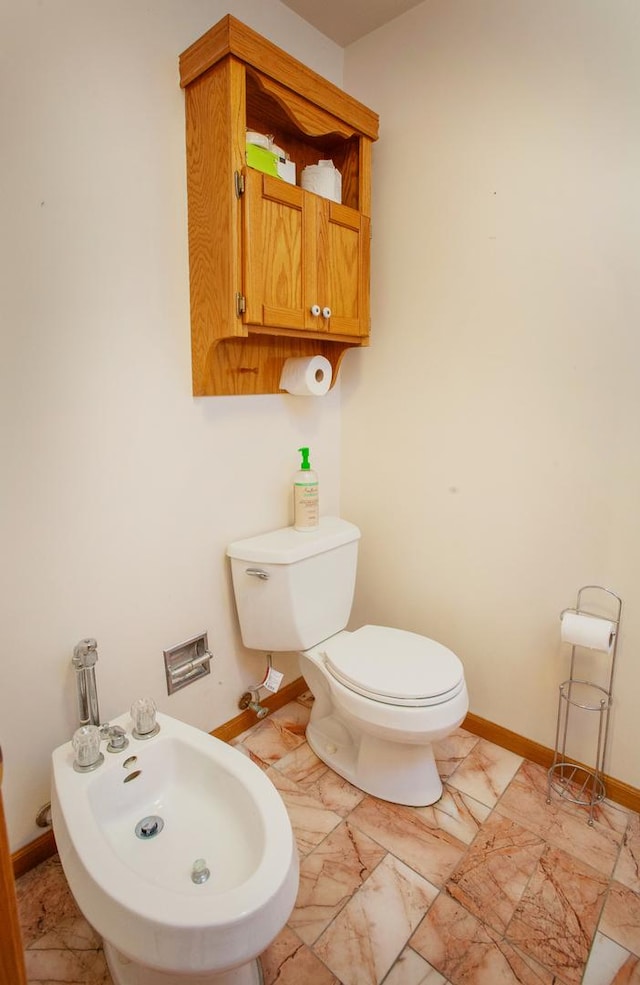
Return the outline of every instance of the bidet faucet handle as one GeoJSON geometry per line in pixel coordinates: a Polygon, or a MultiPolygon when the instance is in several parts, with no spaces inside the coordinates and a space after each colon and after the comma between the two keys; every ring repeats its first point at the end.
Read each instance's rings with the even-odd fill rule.
{"type": "Polygon", "coordinates": [[[100,730],[96,725],[88,724],[77,729],[72,738],[72,745],[75,755],[73,766],[77,772],[87,772],[95,769],[104,761],[104,757],[100,750],[100,730]]]}
{"type": "Polygon", "coordinates": [[[117,725],[113,725],[108,728],[107,732],[107,736],[109,740],[107,747],[107,751],[112,753],[121,751],[128,747],[129,741],[123,728],[117,725]]]}
{"type": "Polygon", "coordinates": [[[154,701],[149,698],[140,698],[133,702],[130,710],[133,723],[133,728],[132,735],[137,739],[143,739],[150,738],[157,734],[159,730],[159,726],[156,720],[156,706],[154,701]]]}

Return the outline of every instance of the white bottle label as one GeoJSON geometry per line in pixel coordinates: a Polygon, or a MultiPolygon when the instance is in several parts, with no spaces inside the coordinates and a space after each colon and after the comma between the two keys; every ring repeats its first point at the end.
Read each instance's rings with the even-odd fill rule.
{"type": "Polygon", "coordinates": [[[318,482],[312,483],[294,483],[294,527],[299,530],[315,529],[319,524],[319,507],[318,482]]]}

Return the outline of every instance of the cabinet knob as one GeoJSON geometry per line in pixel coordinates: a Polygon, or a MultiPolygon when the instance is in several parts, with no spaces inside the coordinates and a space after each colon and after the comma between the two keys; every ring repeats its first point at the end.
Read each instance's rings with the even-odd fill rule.
{"type": "Polygon", "coordinates": [[[317,304],[313,304],[310,309],[312,315],[315,317],[319,316],[321,313],[321,309],[319,305],[317,304]]]}
{"type": "Polygon", "coordinates": [[[323,318],[328,319],[331,317],[332,311],[331,313],[331,308],[327,306],[325,306],[322,310],[322,314],[323,318]]]}

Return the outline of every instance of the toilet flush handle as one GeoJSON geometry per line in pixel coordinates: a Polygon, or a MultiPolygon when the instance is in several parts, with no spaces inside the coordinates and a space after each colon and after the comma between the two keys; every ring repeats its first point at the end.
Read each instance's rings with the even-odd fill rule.
{"type": "Polygon", "coordinates": [[[268,572],[263,569],[259,568],[247,568],[246,573],[247,575],[259,578],[262,580],[268,580],[270,576],[268,572]]]}

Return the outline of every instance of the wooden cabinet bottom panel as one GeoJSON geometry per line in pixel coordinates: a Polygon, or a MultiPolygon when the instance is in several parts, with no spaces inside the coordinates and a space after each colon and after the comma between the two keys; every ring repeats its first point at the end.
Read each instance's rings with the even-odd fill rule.
{"type": "Polygon", "coordinates": [[[208,371],[205,388],[199,395],[242,395],[278,393],[281,373],[286,358],[322,355],[329,360],[332,366],[333,382],[335,383],[343,354],[351,346],[347,343],[327,342],[310,339],[299,339],[261,335],[251,335],[244,339],[223,339],[211,349],[208,359],[208,371]]]}

